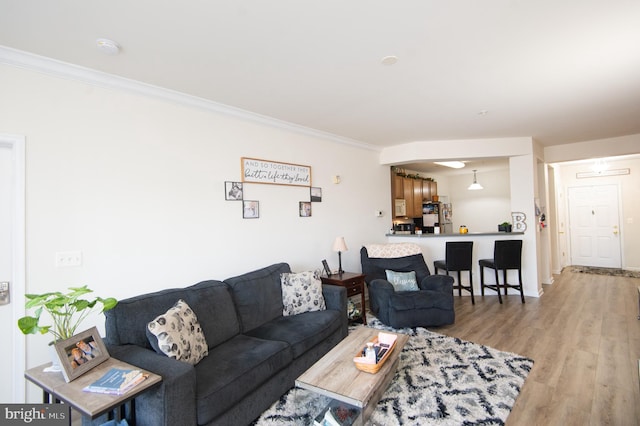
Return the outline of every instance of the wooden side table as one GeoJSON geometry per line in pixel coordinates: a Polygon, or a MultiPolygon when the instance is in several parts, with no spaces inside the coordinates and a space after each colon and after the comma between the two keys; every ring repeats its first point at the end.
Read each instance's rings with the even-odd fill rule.
{"type": "Polygon", "coordinates": [[[351,322],[362,320],[363,324],[367,325],[366,316],[365,291],[364,292],[365,280],[365,275],[363,274],[348,272],[344,272],[341,274],[333,274],[327,277],[321,277],[322,284],[338,285],[346,288],[348,297],[354,296],[360,294],[361,296],[361,317],[350,319],[351,322]]]}
{"type": "Polygon", "coordinates": [[[132,369],[139,369],[137,367],[114,358],[109,359],[69,383],[65,382],[61,372],[44,372],[43,369],[51,365],[50,363],[29,369],[24,374],[25,378],[43,389],[43,402],[46,403],[62,401],[78,411],[84,416],[90,419],[94,419],[104,414],[114,412],[118,418],[122,412],[117,408],[123,408],[126,403],[131,402],[131,412],[132,420],[135,421],[135,397],[162,381],[161,376],[142,370],[144,372],[149,374],[148,378],[140,383],[124,394],[118,395],[84,392],[82,389],[100,378],[111,368],[132,369]]]}

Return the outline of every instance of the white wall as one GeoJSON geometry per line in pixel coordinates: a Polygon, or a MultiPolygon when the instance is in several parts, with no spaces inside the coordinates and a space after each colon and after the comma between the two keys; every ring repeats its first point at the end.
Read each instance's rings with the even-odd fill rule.
{"type": "Polygon", "coordinates": [[[502,170],[493,170],[477,174],[477,180],[483,186],[484,190],[471,191],[467,189],[473,179],[472,173],[449,176],[448,181],[451,194],[449,198],[452,205],[452,213],[453,231],[457,232],[460,225],[466,225],[470,232],[498,232],[497,225],[505,221],[511,222],[510,170],[507,168],[502,170]]]}
{"type": "MultiPolygon", "coordinates": [[[[335,236],[344,236],[350,251],[343,253],[343,269],[360,271],[359,247],[366,243],[384,241],[390,218],[390,189],[389,168],[381,165],[376,151],[198,109],[126,92],[99,87],[2,65],[0,69],[0,133],[26,135],[26,164],[27,292],[65,289],[69,286],[88,284],[98,295],[122,298],[170,287],[182,287],[207,279],[222,279],[284,260],[296,271],[320,267],[322,258],[337,268],[337,255],[330,250],[335,236]],[[241,203],[224,200],[224,181],[240,179],[240,158],[245,156],[312,166],[313,185],[323,187],[323,202],[314,204],[311,218],[298,217],[298,201],[309,201],[309,188],[269,185],[246,185],[244,198],[260,200],[260,219],[242,219],[241,203]],[[55,252],[82,250],[82,267],[55,268],[55,252]],[[332,175],[341,175],[340,185],[332,184],[332,175]],[[384,210],[383,218],[374,217],[375,210],[384,210]]],[[[28,336],[28,367],[47,361],[43,337],[28,336]]],[[[94,322],[102,327],[102,316],[84,324],[88,328],[94,322]]]]}

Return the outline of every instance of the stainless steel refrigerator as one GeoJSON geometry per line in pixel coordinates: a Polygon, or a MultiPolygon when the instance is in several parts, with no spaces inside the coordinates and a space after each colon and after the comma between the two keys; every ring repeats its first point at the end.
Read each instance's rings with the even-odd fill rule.
{"type": "Polygon", "coordinates": [[[439,227],[439,232],[445,234],[452,233],[451,210],[451,203],[433,202],[429,202],[427,203],[423,203],[423,227],[427,233],[434,233],[435,227],[439,227]]]}

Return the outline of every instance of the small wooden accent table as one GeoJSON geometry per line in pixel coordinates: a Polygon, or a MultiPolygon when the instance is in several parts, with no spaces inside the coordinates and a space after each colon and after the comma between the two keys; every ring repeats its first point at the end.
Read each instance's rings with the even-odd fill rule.
{"type": "Polygon", "coordinates": [[[333,274],[327,277],[321,277],[322,284],[327,284],[341,286],[347,288],[347,297],[354,296],[360,294],[361,296],[361,317],[351,319],[350,322],[361,320],[365,326],[367,324],[366,317],[365,290],[364,292],[365,282],[365,275],[363,274],[348,272],[344,272],[341,274],[333,274]]]}
{"type": "Polygon", "coordinates": [[[123,409],[125,404],[131,401],[131,417],[135,422],[135,397],[152,387],[160,383],[163,379],[159,375],[140,369],[142,371],[149,374],[148,378],[124,394],[118,395],[84,392],[82,389],[100,378],[111,368],[132,369],[139,369],[139,368],[114,358],[110,358],[76,379],[68,383],[65,381],[61,372],[44,372],[43,369],[51,365],[50,363],[29,369],[24,374],[25,378],[43,389],[43,403],[49,403],[62,401],[78,411],[87,418],[94,419],[106,413],[115,412],[117,418],[122,414],[118,408],[123,409]]]}
{"type": "Polygon", "coordinates": [[[365,422],[374,410],[377,403],[389,385],[395,374],[399,363],[399,355],[410,336],[396,333],[397,337],[396,346],[378,372],[374,374],[368,373],[357,369],[353,360],[357,353],[362,350],[366,343],[376,337],[381,330],[359,326],[322,358],[318,361],[295,381],[296,386],[349,404],[358,407],[362,410],[361,423],[365,422]]]}

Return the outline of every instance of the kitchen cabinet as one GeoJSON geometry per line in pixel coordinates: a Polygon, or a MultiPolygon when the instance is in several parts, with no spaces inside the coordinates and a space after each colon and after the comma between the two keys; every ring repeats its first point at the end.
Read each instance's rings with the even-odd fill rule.
{"type": "Polygon", "coordinates": [[[391,196],[393,217],[422,218],[422,207],[423,201],[430,201],[433,195],[437,195],[437,186],[436,182],[420,179],[415,179],[398,175],[392,171],[391,174],[391,188],[392,192],[391,196]],[[406,215],[400,215],[396,212],[395,203],[395,199],[405,199],[406,215]]]}
{"type": "Polygon", "coordinates": [[[403,180],[403,197],[406,203],[406,207],[407,217],[414,217],[415,210],[414,193],[414,179],[404,177],[403,180]]]}

